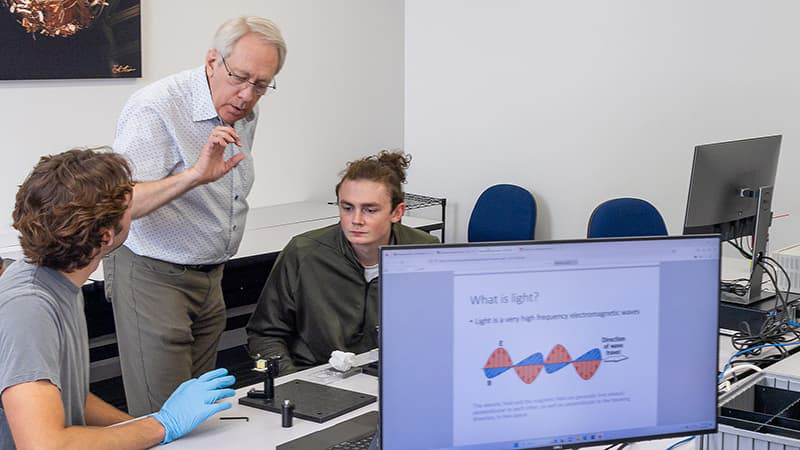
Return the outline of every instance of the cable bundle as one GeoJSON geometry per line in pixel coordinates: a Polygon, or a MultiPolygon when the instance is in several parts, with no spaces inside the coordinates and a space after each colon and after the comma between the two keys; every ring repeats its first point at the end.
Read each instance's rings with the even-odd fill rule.
{"type": "MultiPolygon", "coordinates": [[[[743,243],[741,237],[737,243],[735,240],[727,241],[733,246],[744,256],[760,266],[768,277],[776,294],[776,302],[774,308],[767,313],[767,317],[758,331],[754,333],[746,322],[742,324],[744,329],[732,335],[732,341],[733,347],[740,351],[736,353],[746,358],[731,361],[730,365],[741,363],[756,364],[767,364],[783,358],[790,353],[784,348],[786,344],[800,343],[800,332],[797,324],[794,320],[794,306],[788,302],[788,294],[791,290],[791,281],[786,271],[773,258],[760,254],[754,256],[743,248],[743,243]],[[762,349],[768,347],[775,347],[779,353],[759,359],[753,357],[761,354],[762,349]],[[783,293],[778,287],[778,269],[782,272],[787,281],[787,289],[783,293]]],[[[741,296],[746,295],[750,287],[748,279],[724,280],[721,289],[741,296]]]]}

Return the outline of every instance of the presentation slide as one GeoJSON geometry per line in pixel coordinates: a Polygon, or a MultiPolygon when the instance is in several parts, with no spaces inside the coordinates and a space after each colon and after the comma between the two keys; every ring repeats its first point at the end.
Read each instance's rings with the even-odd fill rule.
{"type": "Polygon", "coordinates": [[[453,396],[453,437],[455,445],[468,445],[483,442],[581,434],[595,430],[611,430],[653,426],[656,422],[657,390],[653,385],[657,372],[659,270],[657,266],[643,267],[493,274],[457,275],[454,280],[455,306],[453,368],[456,372],[453,396]]]}

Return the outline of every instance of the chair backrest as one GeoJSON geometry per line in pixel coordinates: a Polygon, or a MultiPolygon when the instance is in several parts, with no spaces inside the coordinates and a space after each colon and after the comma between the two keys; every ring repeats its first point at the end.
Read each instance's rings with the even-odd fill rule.
{"type": "Polygon", "coordinates": [[[661,215],[655,207],[645,200],[634,198],[617,198],[603,202],[595,208],[590,217],[588,227],[587,238],[613,237],[658,236],[667,236],[666,225],[661,215]]]}
{"type": "Polygon", "coordinates": [[[487,188],[478,198],[471,214],[468,229],[468,242],[527,240],[534,239],[537,211],[535,199],[530,192],[519,186],[507,184],[499,184],[487,188]]]}

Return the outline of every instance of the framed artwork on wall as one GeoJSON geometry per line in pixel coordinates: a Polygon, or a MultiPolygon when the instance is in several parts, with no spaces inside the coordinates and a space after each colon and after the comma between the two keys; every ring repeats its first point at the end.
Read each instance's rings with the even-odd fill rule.
{"type": "Polygon", "coordinates": [[[0,65],[0,80],[69,79],[102,78],[141,78],[141,37],[140,0],[0,0],[0,55],[3,61],[0,65]]]}

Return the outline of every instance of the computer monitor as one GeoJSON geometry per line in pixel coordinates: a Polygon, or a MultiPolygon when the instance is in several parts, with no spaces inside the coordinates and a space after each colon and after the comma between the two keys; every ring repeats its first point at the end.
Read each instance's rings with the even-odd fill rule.
{"type": "MultiPolygon", "coordinates": [[[[766,255],[766,246],[772,215],[771,203],[782,135],[755,138],[695,146],[694,156],[685,217],[684,234],[720,233],[723,241],[732,241],[738,238],[752,236],[752,255],[766,255]]],[[[763,270],[759,264],[753,264],[747,294],[742,296],[724,291],[721,300],[733,303],[748,304],[774,296],[761,291],[763,270]]]]}
{"type": "Polygon", "coordinates": [[[496,449],[581,447],[615,442],[714,432],[717,426],[718,312],[720,257],[720,239],[716,236],[673,237],[542,242],[538,241],[385,247],[381,251],[381,319],[380,378],[381,438],[383,450],[410,449],[496,449]]]}

